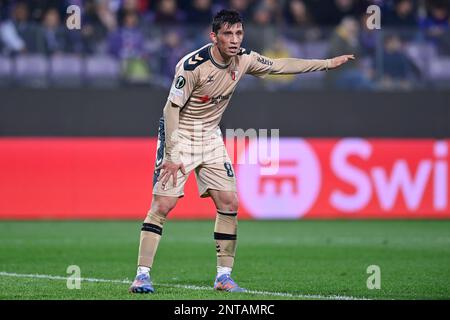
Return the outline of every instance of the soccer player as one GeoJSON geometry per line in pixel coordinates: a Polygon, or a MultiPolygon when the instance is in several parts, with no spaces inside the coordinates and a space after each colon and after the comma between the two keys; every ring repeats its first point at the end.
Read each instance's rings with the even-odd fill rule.
{"type": "Polygon", "coordinates": [[[184,186],[190,173],[195,171],[200,197],[211,197],[217,210],[214,233],[217,255],[217,273],[214,283],[214,289],[232,292],[245,292],[231,277],[236,250],[238,203],[235,176],[231,162],[227,154],[219,127],[222,115],[240,79],[246,74],[262,77],[268,74],[293,74],[334,69],[354,58],[351,54],[324,60],[286,58],[282,59],[272,59],[241,47],[244,35],[243,22],[238,12],[231,10],[222,10],[214,17],[210,37],[212,42],[185,56],[177,64],[173,83],[159,123],[156,162],[153,183],[153,197],[151,207],[141,229],[137,275],[128,291],[136,293],[145,293],[154,292],[150,274],[167,215],[175,206],[179,198],[183,196],[184,186]]]}

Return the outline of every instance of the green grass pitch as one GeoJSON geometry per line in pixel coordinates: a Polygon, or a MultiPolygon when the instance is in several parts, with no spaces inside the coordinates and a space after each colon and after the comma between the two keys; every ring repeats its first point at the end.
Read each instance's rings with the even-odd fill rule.
{"type": "Polygon", "coordinates": [[[156,293],[152,295],[132,295],[126,290],[135,273],[141,221],[38,221],[32,222],[0,221],[0,300],[5,299],[320,299],[337,298],[402,299],[450,299],[450,221],[239,221],[238,247],[233,276],[238,283],[252,292],[236,294],[215,292],[211,289],[215,273],[215,245],[212,238],[214,221],[172,221],[168,220],[152,272],[156,293]],[[70,264],[80,266],[82,278],[113,280],[103,282],[81,281],[81,289],[68,290],[65,278],[71,275],[65,272],[70,264]],[[367,289],[367,267],[371,265],[378,265],[381,270],[381,289],[367,289]]]}

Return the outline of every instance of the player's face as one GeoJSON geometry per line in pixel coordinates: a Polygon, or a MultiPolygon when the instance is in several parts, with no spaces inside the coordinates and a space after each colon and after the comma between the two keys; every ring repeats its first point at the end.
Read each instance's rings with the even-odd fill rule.
{"type": "Polygon", "coordinates": [[[220,50],[221,54],[229,57],[236,56],[239,52],[244,35],[243,27],[241,23],[237,23],[232,25],[224,24],[219,30],[217,34],[213,33],[212,32],[211,37],[214,43],[218,48],[220,50]]]}

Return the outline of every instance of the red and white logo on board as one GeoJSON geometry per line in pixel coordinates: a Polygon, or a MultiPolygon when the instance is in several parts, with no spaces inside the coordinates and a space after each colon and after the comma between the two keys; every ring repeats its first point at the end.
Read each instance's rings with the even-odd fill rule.
{"type": "MultiPolygon", "coordinates": [[[[307,141],[300,139],[284,139],[279,142],[279,166],[277,174],[273,175],[261,175],[261,164],[246,164],[240,165],[237,182],[240,195],[240,199],[254,218],[267,219],[298,219],[308,212],[316,201],[320,191],[322,180],[320,162],[315,153],[307,141]]],[[[250,158],[259,154],[257,140],[251,142],[246,150],[250,158]]],[[[240,157],[246,157],[245,152],[240,157]]],[[[238,163],[246,163],[242,161],[238,163]]]]}

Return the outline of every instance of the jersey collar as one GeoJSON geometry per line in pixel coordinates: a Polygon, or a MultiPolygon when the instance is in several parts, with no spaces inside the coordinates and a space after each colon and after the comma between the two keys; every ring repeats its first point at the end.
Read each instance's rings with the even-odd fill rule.
{"type": "Polygon", "coordinates": [[[208,51],[210,58],[211,61],[217,68],[222,69],[227,69],[229,65],[230,67],[231,61],[229,64],[225,65],[223,65],[215,61],[212,54],[211,50],[213,45],[211,45],[208,47],[208,51]]]}

